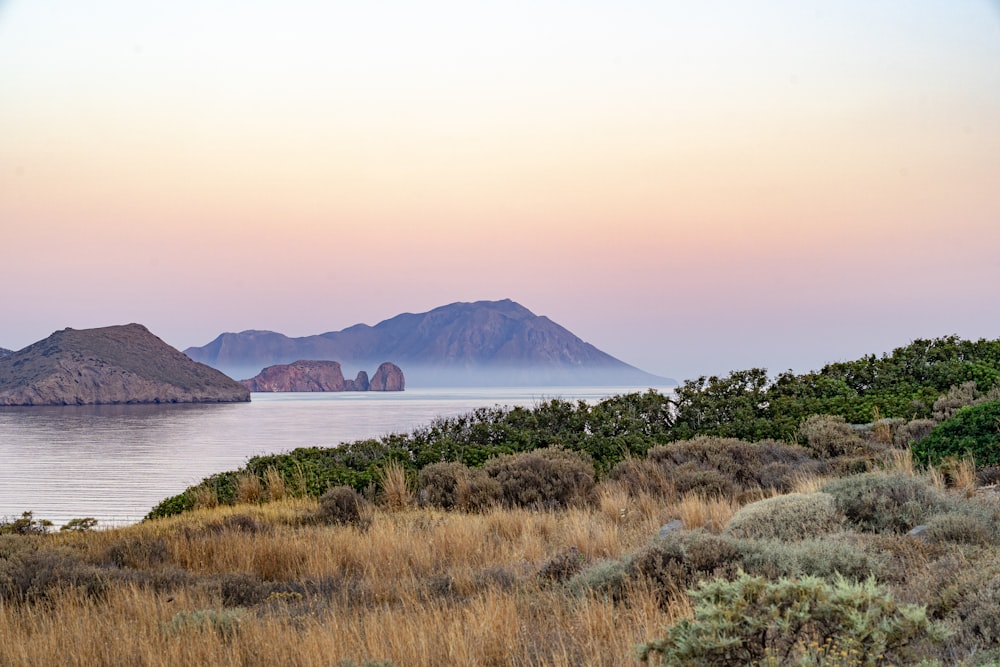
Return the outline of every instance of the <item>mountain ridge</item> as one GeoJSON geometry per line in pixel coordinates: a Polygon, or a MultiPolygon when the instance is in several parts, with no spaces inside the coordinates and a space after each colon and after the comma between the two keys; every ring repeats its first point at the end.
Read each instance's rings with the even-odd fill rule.
{"type": "Polygon", "coordinates": [[[546,317],[537,315],[509,298],[499,301],[454,302],[423,313],[401,313],[372,325],[358,323],[341,330],[294,338],[270,330],[250,329],[237,333],[225,332],[206,345],[183,350],[191,358],[219,369],[234,377],[251,377],[268,365],[291,363],[299,359],[337,359],[347,368],[362,369],[389,357],[406,368],[411,386],[581,385],[677,384],[674,380],[653,375],[610,356],[546,317]]]}

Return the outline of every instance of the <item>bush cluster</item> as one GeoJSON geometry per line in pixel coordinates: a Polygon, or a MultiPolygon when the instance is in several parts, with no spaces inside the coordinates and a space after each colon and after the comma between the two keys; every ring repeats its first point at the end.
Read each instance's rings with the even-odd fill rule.
{"type": "Polygon", "coordinates": [[[489,459],[481,469],[471,468],[456,462],[435,463],[424,467],[418,476],[418,497],[422,504],[444,508],[477,511],[496,505],[536,509],[553,509],[592,502],[595,485],[594,465],[586,454],[555,447],[547,447],[527,452],[504,455],[489,459]]]}
{"type": "Polygon", "coordinates": [[[817,537],[840,530],[845,522],[844,514],[837,509],[833,496],[826,493],[794,493],[766,499],[746,505],[735,514],[726,525],[725,532],[737,537],[748,538],[775,539],[789,541],[817,537]]]}
{"type": "Polygon", "coordinates": [[[418,498],[421,504],[450,510],[455,509],[465,511],[481,511],[499,503],[502,493],[500,483],[480,468],[470,468],[459,462],[443,462],[429,465],[422,469],[418,476],[418,498]]]}
{"type": "Polygon", "coordinates": [[[502,501],[505,506],[543,509],[550,509],[591,502],[595,483],[593,465],[586,454],[571,451],[556,447],[549,447],[518,454],[501,456],[488,460],[483,468],[484,472],[499,483],[502,501]]]}
{"type": "Polygon", "coordinates": [[[820,490],[834,497],[837,508],[845,515],[849,525],[862,532],[889,533],[905,533],[930,516],[947,508],[947,499],[925,479],[901,474],[888,474],[873,472],[833,480],[825,484],[820,490]]]}
{"type": "Polygon", "coordinates": [[[701,530],[671,533],[620,560],[597,562],[571,578],[567,584],[572,592],[603,595],[617,601],[626,600],[632,586],[641,585],[654,589],[665,605],[699,581],[716,578],[731,579],[744,572],[769,578],[806,576],[831,577],[840,575],[856,580],[872,577],[881,579],[889,563],[884,556],[870,553],[861,545],[852,540],[831,536],[787,542],[769,539],[738,538],[731,535],[713,535],[701,530]]]}
{"type": "Polygon", "coordinates": [[[648,450],[644,459],[630,459],[618,464],[611,472],[610,477],[623,483],[633,494],[650,491],[683,495],[693,492],[708,496],[739,497],[747,492],[767,491],[784,493],[790,491],[798,477],[821,475],[828,470],[827,464],[819,460],[803,447],[767,441],[752,443],[732,438],[700,437],[695,439],[654,446],[648,450]]]}
{"type": "Polygon", "coordinates": [[[868,448],[866,442],[857,431],[848,424],[843,416],[827,415],[812,415],[804,420],[799,426],[797,433],[799,441],[821,458],[827,459],[864,453],[868,448]]]}
{"type": "Polygon", "coordinates": [[[756,576],[742,574],[733,581],[719,580],[704,582],[691,593],[695,608],[694,618],[682,620],[667,630],[666,636],[641,646],[639,651],[642,661],[673,667],[710,665],[736,667],[746,665],[857,664],[862,665],[899,664],[925,654],[927,644],[941,643],[948,633],[943,627],[929,620],[922,606],[897,604],[889,593],[873,581],[853,582],[840,578],[831,583],[816,577],[782,578],[772,582],[756,576]]]}
{"type": "Polygon", "coordinates": [[[338,486],[330,489],[320,497],[317,518],[324,523],[338,525],[350,525],[362,527],[366,526],[369,521],[368,512],[368,502],[359,493],[349,486],[338,486]]]}

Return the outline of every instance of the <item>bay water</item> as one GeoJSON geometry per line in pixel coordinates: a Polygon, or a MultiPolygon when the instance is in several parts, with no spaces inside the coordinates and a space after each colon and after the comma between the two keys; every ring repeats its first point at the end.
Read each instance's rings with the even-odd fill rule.
{"type": "Polygon", "coordinates": [[[439,416],[457,416],[485,406],[532,406],[552,398],[593,403],[609,396],[648,389],[644,387],[577,387],[409,389],[403,392],[291,393],[254,393],[250,403],[203,405],[137,405],[0,408],[0,518],[12,519],[29,510],[36,519],[48,519],[59,525],[75,517],[96,517],[100,527],[138,522],[157,503],[214,473],[239,468],[250,457],[312,446],[333,447],[343,443],[395,433],[407,433],[439,416]]]}

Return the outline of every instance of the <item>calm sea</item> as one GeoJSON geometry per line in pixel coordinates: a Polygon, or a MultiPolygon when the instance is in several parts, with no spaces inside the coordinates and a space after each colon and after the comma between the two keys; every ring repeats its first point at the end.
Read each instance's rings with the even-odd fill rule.
{"type": "Polygon", "coordinates": [[[103,526],[137,522],[159,501],[179,492],[212,473],[239,468],[250,456],[288,451],[303,446],[329,446],[392,433],[407,433],[437,417],[464,414],[478,407],[498,405],[529,406],[551,398],[595,402],[607,396],[647,389],[632,387],[548,387],[542,388],[418,389],[402,392],[253,394],[251,403],[214,405],[132,406],[92,406],[0,408],[0,517],[12,518],[30,509],[36,517],[60,524],[74,517],[96,517],[103,526]]]}

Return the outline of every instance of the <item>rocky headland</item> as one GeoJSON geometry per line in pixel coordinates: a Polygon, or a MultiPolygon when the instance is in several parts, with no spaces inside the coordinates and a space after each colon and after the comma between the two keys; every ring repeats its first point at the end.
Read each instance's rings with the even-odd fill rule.
{"type": "Polygon", "coordinates": [[[139,323],[80,330],[67,328],[21,350],[0,357],[0,404],[5,406],[241,402],[249,401],[249,392],[241,385],[214,368],[194,361],[181,352],[165,343],[139,323]]]}
{"type": "Polygon", "coordinates": [[[370,381],[366,371],[360,371],[354,380],[344,378],[340,363],[336,361],[322,360],[300,360],[289,364],[279,364],[266,367],[255,377],[239,381],[241,385],[251,392],[332,392],[355,391],[402,391],[405,386],[404,375],[399,367],[389,362],[382,363],[370,381]]]}

